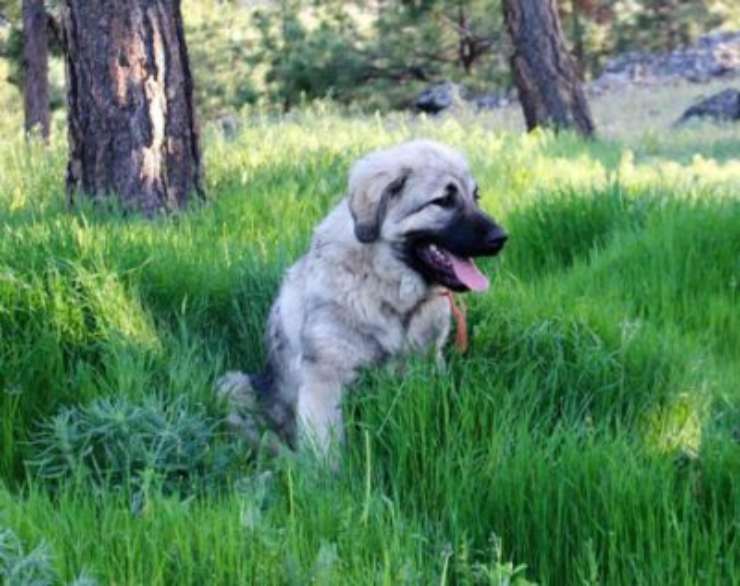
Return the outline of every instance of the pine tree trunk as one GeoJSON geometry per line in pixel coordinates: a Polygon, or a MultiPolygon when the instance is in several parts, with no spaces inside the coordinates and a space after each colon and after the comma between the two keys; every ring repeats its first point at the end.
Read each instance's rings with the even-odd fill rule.
{"type": "Polygon", "coordinates": [[[544,126],[556,129],[573,129],[586,136],[593,135],[594,126],[588,105],[573,61],[567,51],[557,10],[556,0],[504,0],[503,5],[505,22],[514,47],[514,53],[511,58],[512,72],[524,113],[527,129],[544,126]]]}
{"type": "Polygon", "coordinates": [[[48,60],[47,20],[43,0],[23,0],[22,6],[23,18],[23,67],[24,105],[25,127],[27,133],[39,132],[43,139],[48,141],[50,124],[49,105],[48,60]]]}
{"type": "Polygon", "coordinates": [[[193,100],[193,86],[184,34],[179,0],[65,0],[63,17],[66,59],[69,138],[69,160],[67,174],[67,188],[70,199],[79,192],[97,199],[115,193],[125,209],[139,210],[148,215],[161,211],[182,207],[193,193],[203,196],[201,181],[201,160],[193,100]]]}

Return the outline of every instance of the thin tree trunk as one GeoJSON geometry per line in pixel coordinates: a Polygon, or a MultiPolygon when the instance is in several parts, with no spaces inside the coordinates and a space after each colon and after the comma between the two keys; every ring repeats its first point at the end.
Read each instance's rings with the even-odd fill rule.
{"type": "Polygon", "coordinates": [[[572,12],[571,17],[572,30],[573,48],[573,55],[576,65],[576,74],[581,77],[586,68],[585,58],[584,37],[584,29],[579,14],[579,8],[575,2],[571,2],[571,8],[572,12]]]}
{"type": "Polygon", "coordinates": [[[460,5],[458,12],[458,59],[463,68],[465,74],[470,74],[472,66],[472,49],[469,38],[467,18],[462,5],[460,5]]]}
{"type": "Polygon", "coordinates": [[[23,0],[22,6],[23,20],[23,72],[25,128],[27,133],[37,132],[48,142],[50,127],[49,100],[47,19],[43,0],[23,0]]]}
{"type": "Polygon", "coordinates": [[[505,22],[514,47],[514,53],[511,58],[512,72],[524,113],[527,129],[543,126],[559,129],[573,129],[586,136],[593,135],[594,126],[589,107],[574,65],[565,45],[555,0],[504,0],[503,5],[505,22]]]}
{"type": "Polygon", "coordinates": [[[193,100],[193,86],[184,34],[179,0],[65,0],[63,20],[66,54],[69,136],[69,159],[67,175],[67,188],[70,199],[79,192],[98,198],[115,193],[125,208],[139,210],[149,215],[159,211],[183,207],[194,192],[202,197],[200,149],[193,100]]]}

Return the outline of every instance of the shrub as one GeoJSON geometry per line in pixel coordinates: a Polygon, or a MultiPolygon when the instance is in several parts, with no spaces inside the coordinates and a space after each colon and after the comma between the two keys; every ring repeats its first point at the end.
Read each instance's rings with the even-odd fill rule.
{"type": "Polygon", "coordinates": [[[123,399],[100,398],[84,406],[68,407],[44,422],[33,444],[35,454],[29,465],[41,479],[53,482],[74,478],[88,480],[97,485],[143,487],[157,484],[166,491],[185,490],[198,486],[211,485],[226,474],[234,461],[233,447],[214,445],[216,420],[188,406],[183,398],[168,402],[158,397],[150,397],[138,405],[123,399]]]}

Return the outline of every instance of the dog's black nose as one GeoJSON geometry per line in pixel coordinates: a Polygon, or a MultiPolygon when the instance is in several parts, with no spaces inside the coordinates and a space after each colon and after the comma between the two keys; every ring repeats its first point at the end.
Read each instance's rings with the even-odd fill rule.
{"type": "Polygon", "coordinates": [[[501,230],[495,230],[489,237],[486,242],[488,247],[495,252],[499,252],[504,246],[508,238],[507,234],[501,230]]]}

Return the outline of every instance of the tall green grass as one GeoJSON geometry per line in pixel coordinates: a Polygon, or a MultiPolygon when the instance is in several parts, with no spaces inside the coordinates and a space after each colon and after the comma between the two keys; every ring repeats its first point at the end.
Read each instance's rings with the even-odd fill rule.
{"type": "MultiPolygon", "coordinates": [[[[738,294],[740,247],[740,163],[652,151],[636,157],[621,144],[539,134],[524,136],[495,132],[482,117],[437,121],[344,116],[319,109],[284,119],[253,118],[233,142],[210,133],[205,142],[210,201],[175,217],[149,221],[81,206],[67,211],[63,191],[64,144],[45,149],[16,139],[0,146],[0,527],[1,576],[29,567],[51,584],[93,579],[102,584],[369,584],[502,584],[527,580],[545,584],[740,584],[740,487],[740,312],[738,294]],[[483,189],[483,204],[508,230],[512,237],[501,259],[482,263],[494,279],[491,293],[466,298],[473,343],[464,358],[450,350],[445,374],[420,357],[401,376],[382,371],[367,371],[347,402],[348,439],[342,468],[334,475],[296,459],[265,460],[247,452],[219,423],[225,412],[212,396],[212,381],[227,368],[257,369],[263,361],[262,328],[282,272],[304,249],[313,226],[344,191],[347,167],[361,152],[413,136],[428,136],[465,150],[483,189]]],[[[711,129],[701,127],[680,136],[703,143],[711,129]]]]}

